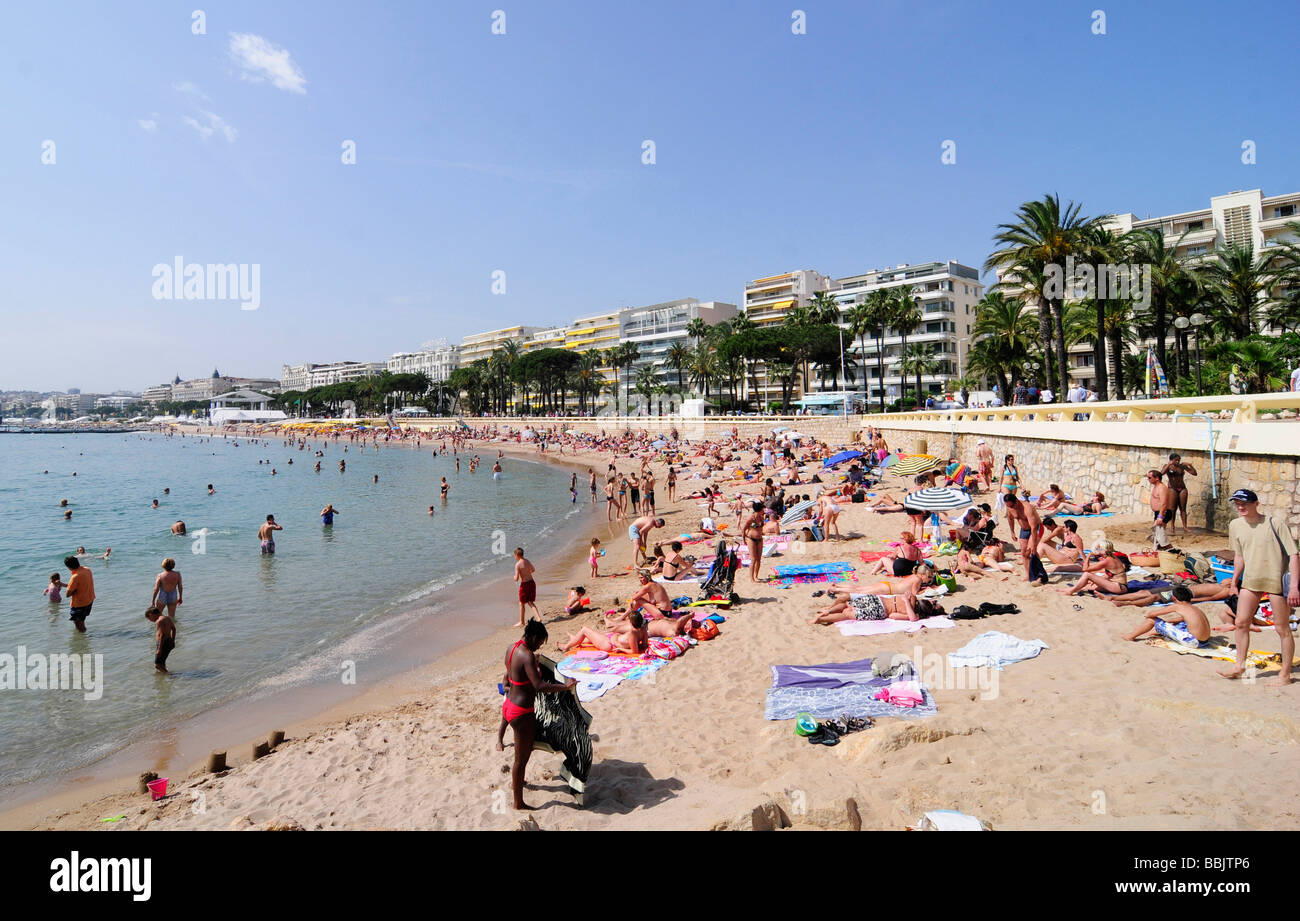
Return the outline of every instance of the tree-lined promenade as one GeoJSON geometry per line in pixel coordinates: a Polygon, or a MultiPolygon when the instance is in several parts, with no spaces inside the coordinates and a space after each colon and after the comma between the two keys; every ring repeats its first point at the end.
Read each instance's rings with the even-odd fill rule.
{"type": "MultiPolygon", "coordinates": [[[[970,392],[994,385],[1006,403],[1019,380],[1049,388],[1062,400],[1071,384],[1069,357],[1080,345],[1091,347],[1093,384],[1101,399],[1123,400],[1144,390],[1146,342],[1152,345],[1175,395],[1274,391],[1285,387],[1288,370],[1300,357],[1300,221],[1288,224],[1293,241],[1256,254],[1251,247],[1230,244],[1205,255],[1179,256],[1180,240],[1166,239],[1157,228],[1115,233],[1107,215],[1086,217],[1080,205],[1050,196],[1021,205],[1010,222],[999,225],[984,269],[1000,276],[978,304],[963,375],[946,379],[947,393],[970,392]],[[1142,290],[1088,290],[1074,298],[1079,277],[1061,279],[1064,266],[1091,272],[1114,265],[1135,267],[1145,280],[1142,290]]],[[[673,343],[659,363],[645,363],[635,342],[604,350],[526,349],[520,341],[508,341],[490,356],[455,370],[446,381],[431,382],[422,374],[393,374],[280,395],[279,405],[292,413],[336,410],[350,400],[362,413],[418,404],[435,414],[490,413],[497,415],[631,413],[634,393],[642,413],[661,414],[693,395],[711,401],[723,412],[789,411],[797,393],[851,388],[861,380],[884,381],[887,368],[905,382],[903,396],[887,406],[881,384],[869,410],[908,409],[924,403],[922,380],[946,370],[942,343],[908,343],[922,324],[922,306],[910,284],[877,289],[846,304],[827,291],[789,309],[779,324],[758,326],[745,313],[711,326],[696,318],[686,328],[690,340],[673,343]],[[781,393],[779,401],[765,399],[768,391],[781,393]]]]}

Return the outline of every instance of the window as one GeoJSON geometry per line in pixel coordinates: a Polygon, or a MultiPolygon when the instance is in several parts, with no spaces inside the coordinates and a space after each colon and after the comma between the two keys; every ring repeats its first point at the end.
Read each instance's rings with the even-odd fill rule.
{"type": "Polygon", "coordinates": [[[1274,208],[1274,217],[1277,218],[1294,216],[1296,213],[1296,206],[1293,204],[1289,205],[1278,206],[1274,208]]]}
{"type": "Polygon", "coordinates": [[[1187,228],[1188,232],[1200,231],[1204,230],[1204,221],[1194,221],[1188,223],[1187,228]]]}
{"type": "Polygon", "coordinates": [[[1207,252],[1207,245],[1203,244],[1189,246],[1187,250],[1186,255],[1190,256],[1203,254],[1207,252]]]}

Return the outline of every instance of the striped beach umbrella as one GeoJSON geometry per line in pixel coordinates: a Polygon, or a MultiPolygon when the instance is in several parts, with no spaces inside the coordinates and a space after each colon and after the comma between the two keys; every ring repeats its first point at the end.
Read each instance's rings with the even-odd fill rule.
{"type": "Polygon", "coordinates": [[[903,476],[925,473],[945,468],[947,462],[928,455],[910,455],[891,466],[890,470],[893,474],[903,476]]]}
{"type": "Polygon", "coordinates": [[[781,527],[786,527],[795,523],[800,520],[805,512],[816,504],[813,500],[799,502],[789,507],[786,511],[781,520],[781,527]]]}
{"type": "Polygon", "coordinates": [[[963,491],[952,487],[937,487],[918,490],[908,494],[903,503],[906,508],[933,512],[950,510],[967,506],[973,502],[970,496],[963,491]]]}

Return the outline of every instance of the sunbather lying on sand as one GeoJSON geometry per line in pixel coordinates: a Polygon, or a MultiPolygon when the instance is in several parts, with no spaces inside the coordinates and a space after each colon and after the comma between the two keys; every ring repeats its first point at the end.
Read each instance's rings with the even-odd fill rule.
{"type": "Polygon", "coordinates": [[[580,645],[586,643],[606,652],[620,652],[636,655],[643,653],[647,648],[647,632],[644,625],[644,618],[638,613],[634,612],[629,615],[626,623],[622,624],[603,634],[589,627],[584,627],[560,648],[565,654],[580,645]]]}
{"type": "MultiPolygon", "coordinates": [[[[1168,590],[1160,591],[1145,590],[1114,596],[1109,599],[1116,606],[1147,606],[1173,601],[1175,585],[1168,590]]],[[[1224,601],[1232,595],[1231,583],[1193,583],[1186,586],[1190,590],[1192,602],[1212,601],[1224,601]]]]}
{"type": "Polygon", "coordinates": [[[899,499],[890,494],[882,492],[873,497],[869,497],[864,504],[866,508],[874,512],[900,512],[904,510],[904,506],[899,499]]]}
{"type": "Polygon", "coordinates": [[[867,593],[832,592],[833,604],[817,612],[808,622],[814,625],[825,625],[848,620],[876,621],[883,620],[897,620],[916,621],[920,618],[944,614],[943,608],[934,602],[918,598],[913,594],[882,595],[867,593]]]}
{"type": "MultiPolygon", "coordinates": [[[[997,544],[987,548],[981,553],[976,553],[963,547],[957,554],[957,570],[971,575],[978,579],[990,574],[985,570],[992,569],[1009,573],[1015,571],[1015,567],[1001,559],[1002,553],[1001,545],[997,544]]],[[[1006,581],[1008,577],[1003,575],[998,581],[1006,581]]]]}
{"type": "Polygon", "coordinates": [[[868,582],[863,584],[860,589],[862,593],[875,594],[914,594],[927,587],[934,585],[934,570],[928,565],[921,565],[916,572],[908,576],[883,579],[877,582],[868,582]]]}

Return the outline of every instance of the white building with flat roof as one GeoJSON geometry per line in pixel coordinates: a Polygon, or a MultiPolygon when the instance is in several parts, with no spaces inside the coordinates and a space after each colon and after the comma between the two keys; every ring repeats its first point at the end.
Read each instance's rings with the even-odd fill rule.
{"type": "Polygon", "coordinates": [[[451,345],[434,348],[426,348],[411,352],[399,352],[390,357],[386,364],[387,371],[394,374],[405,373],[424,373],[432,382],[445,381],[460,364],[460,347],[451,345]]]}

